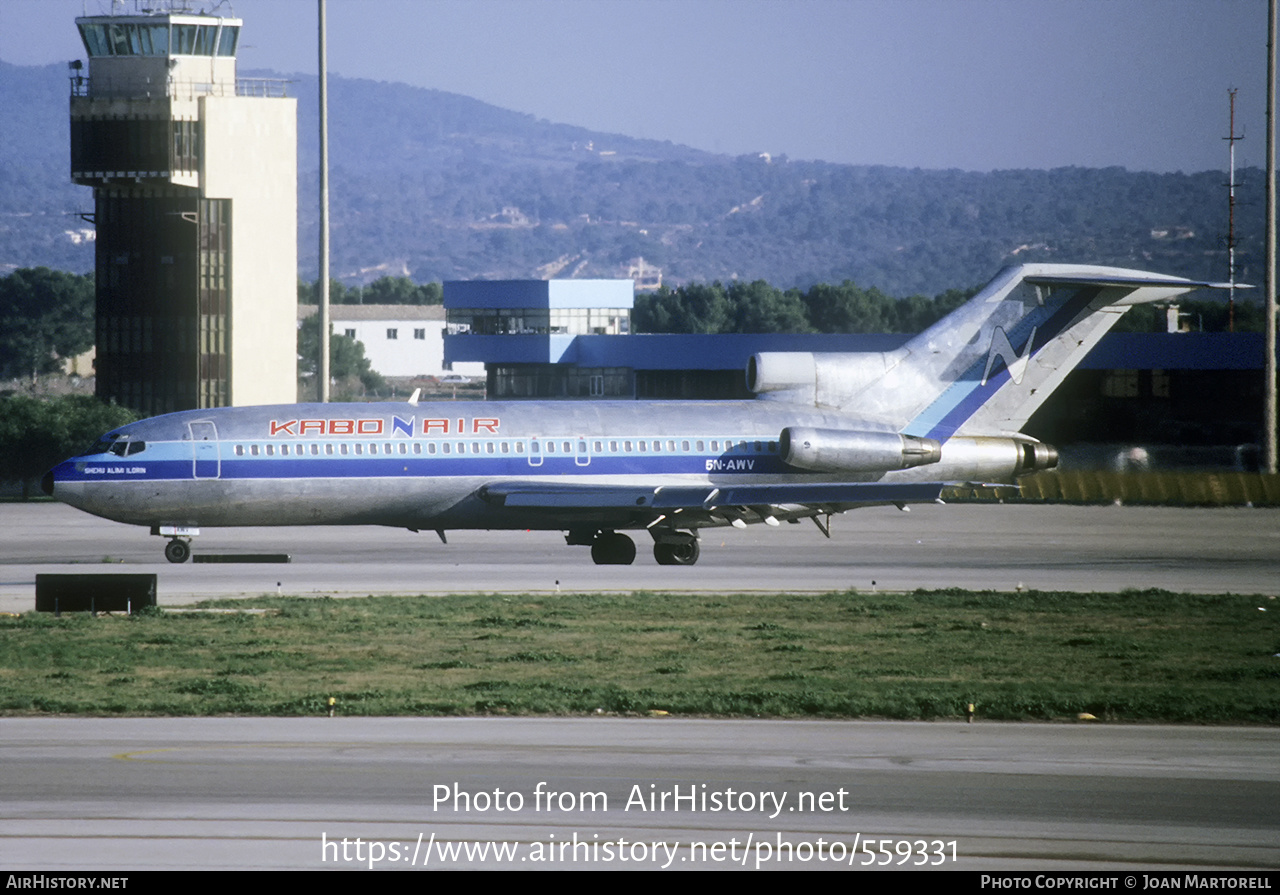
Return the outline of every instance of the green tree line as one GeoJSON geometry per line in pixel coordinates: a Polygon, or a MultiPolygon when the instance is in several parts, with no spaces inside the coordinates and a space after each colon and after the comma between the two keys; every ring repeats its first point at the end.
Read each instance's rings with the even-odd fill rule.
{"type": "MultiPolygon", "coordinates": [[[[443,301],[442,285],[438,281],[419,284],[406,277],[393,277],[388,276],[377,279],[365,286],[346,286],[336,279],[330,279],[330,303],[351,305],[370,304],[419,305],[440,305],[443,301]]],[[[318,289],[319,279],[308,283],[299,280],[298,289],[298,302],[304,305],[319,305],[318,289]]]]}
{"type": "Polygon", "coordinates": [[[43,474],[61,461],[84,452],[104,433],[138,419],[137,414],[127,408],[103,402],[91,396],[64,396],[45,400],[17,395],[0,398],[0,482],[21,482],[23,499],[28,497],[43,474]]]}

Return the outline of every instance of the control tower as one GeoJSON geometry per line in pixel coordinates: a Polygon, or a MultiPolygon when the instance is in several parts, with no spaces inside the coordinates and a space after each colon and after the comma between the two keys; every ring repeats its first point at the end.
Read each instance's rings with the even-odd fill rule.
{"type": "Polygon", "coordinates": [[[190,12],[190,3],[151,1],[131,14],[90,16],[75,19],[90,61],[87,76],[72,62],[70,124],[72,181],[93,188],[96,235],[96,385],[98,395],[149,414],[219,406],[296,401],[297,172],[296,167],[296,100],[285,95],[285,81],[237,80],[236,51],[242,22],[238,19],[190,12]]]}

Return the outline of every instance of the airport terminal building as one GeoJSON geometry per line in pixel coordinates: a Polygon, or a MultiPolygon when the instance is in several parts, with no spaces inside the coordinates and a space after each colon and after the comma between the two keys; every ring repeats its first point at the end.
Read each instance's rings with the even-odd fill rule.
{"type": "MultiPolygon", "coordinates": [[[[672,335],[631,333],[630,319],[635,297],[631,280],[446,281],[444,362],[484,363],[490,400],[742,399],[751,397],[744,374],[750,356],[761,351],[849,352],[894,350],[911,336],[900,334],[761,334],[672,335]]],[[[1263,337],[1256,333],[1176,333],[1109,333],[1029,421],[1027,433],[1060,446],[1072,444],[1178,446],[1152,449],[1156,463],[1251,468],[1261,436],[1263,337]]],[[[1090,455],[1085,462],[1103,462],[1090,455]]]]}

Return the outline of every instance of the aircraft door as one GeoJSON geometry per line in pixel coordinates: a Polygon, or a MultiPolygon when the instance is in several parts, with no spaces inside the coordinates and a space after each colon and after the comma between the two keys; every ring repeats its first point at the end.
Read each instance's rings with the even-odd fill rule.
{"type": "Polygon", "coordinates": [[[543,456],[541,448],[541,440],[535,437],[530,440],[530,451],[528,457],[528,462],[530,466],[537,467],[541,466],[543,462],[543,456]]]}
{"type": "Polygon", "coordinates": [[[574,448],[574,456],[575,464],[580,467],[584,467],[589,465],[591,460],[590,445],[587,437],[576,437],[573,442],[574,448]]]}
{"type": "Polygon", "coordinates": [[[193,451],[193,479],[210,478],[220,478],[220,449],[216,425],[211,420],[200,420],[188,423],[193,451]]]}

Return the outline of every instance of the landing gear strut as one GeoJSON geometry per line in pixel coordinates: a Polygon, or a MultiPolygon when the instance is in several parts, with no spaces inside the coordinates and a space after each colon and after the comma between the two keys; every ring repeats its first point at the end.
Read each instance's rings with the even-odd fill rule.
{"type": "Polygon", "coordinates": [[[191,557],[191,547],[189,542],[178,538],[174,538],[167,543],[164,549],[164,554],[167,560],[172,563],[179,564],[186,562],[191,557]]]}
{"type": "Polygon", "coordinates": [[[636,549],[634,541],[626,535],[609,531],[601,531],[591,544],[591,554],[593,562],[598,565],[612,564],[623,565],[629,565],[633,563],[636,555],[636,549]]]}

